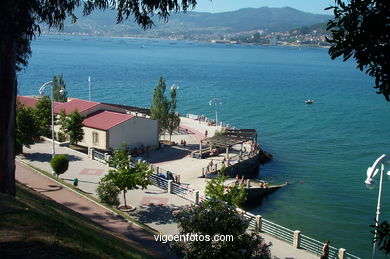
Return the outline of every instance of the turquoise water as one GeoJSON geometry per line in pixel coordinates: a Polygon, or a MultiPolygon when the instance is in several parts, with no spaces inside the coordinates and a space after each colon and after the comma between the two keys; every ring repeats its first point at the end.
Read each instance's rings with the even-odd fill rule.
{"type": "MultiPolygon", "coordinates": [[[[63,73],[69,96],[88,99],[88,76],[92,77],[92,100],[149,107],[152,92],[161,74],[166,78],[168,86],[175,83],[180,86],[178,107],[181,113],[195,113],[213,117],[214,111],[207,105],[210,98],[217,97],[224,101],[218,112],[219,119],[242,128],[256,128],[259,134],[259,140],[264,149],[274,155],[274,160],[260,169],[260,177],[274,183],[280,183],[288,180],[291,184],[270,196],[251,211],[277,223],[322,241],[329,239],[333,246],[346,248],[349,252],[367,259],[371,252],[371,237],[369,225],[373,223],[378,190],[368,190],[364,184],[366,170],[381,153],[388,153],[390,125],[388,114],[390,104],[372,88],[373,80],[357,70],[352,62],[331,61],[325,49],[307,48],[215,45],[195,42],[154,40],[68,37],[40,37],[32,43],[33,56],[27,69],[19,74],[19,94],[26,95],[38,94],[38,88],[55,75],[63,73]],[[305,105],[305,99],[315,99],[314,105],[305,105]]],[[[382,219],[390,219],[389,197],[390,185],[386,179],[383,190],[382,219]]]]}

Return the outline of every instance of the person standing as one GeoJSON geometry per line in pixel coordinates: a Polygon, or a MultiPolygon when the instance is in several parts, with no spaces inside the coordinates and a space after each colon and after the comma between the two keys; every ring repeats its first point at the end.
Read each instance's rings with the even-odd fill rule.
{"type": "Polygon", "coordinates": [[[321,259],[328,259],[329,257],[329,245],[330,241],[328,240],[327,239],[323,246],[322,251],[321,259]]]}

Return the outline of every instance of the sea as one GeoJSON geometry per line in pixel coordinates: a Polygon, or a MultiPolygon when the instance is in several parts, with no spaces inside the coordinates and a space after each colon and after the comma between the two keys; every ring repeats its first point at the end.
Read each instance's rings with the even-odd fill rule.
{"type": "MultiPolygon", "coordinates": [[[[218,119],[238,128],[253,128],[257,130],[259,143],[263,149],[273,155],[273,161],[260,167],[258,178],[276,184],[287,182],[291,183],[255,204],[248,210],[273,222],[320,241],[330,240],[332,246],[345,248],[347,252],[365,258],[370,258],[373,236],[370,225],[374,223],[377,204],[378,188],[368,189],[364,183],[367,168],[382,154],[390,154],[390,125],[389,114],[390,104],[373,88],[375,80],[357,69],[354,61],[331,60],[327,49],[298,47],[213,44],[203,42],[150,39],[58,36],[40,36],[32,42],[32,55],[28,67],[18,73],[18,95],[38,95],[39,87],[56,75],[63,74],[69,96],[85,99],[89,97],[88,77],[91,76],[91,100],[96,101],[150,107],[153,91],[161,75],[165,78],[168,88],[175,83],[178,87],[178,111],[182,114],[193,113],[214,119],[216,107],[218,114],[218,119]],[[209,106],[211,98],[218,98],[221,102],[216,106],[209,106]],[[310,105],[304,103],[309,98],[315,101],[310,105]]],[[[390,182],[385,175],[381,208],[381,219],[390,221],[390,182]]],[[[385,165],[386,171],[390,170],[388,161],[385,165]]],[[[385,258],[380,251],[377,258],[385,258]]]]}

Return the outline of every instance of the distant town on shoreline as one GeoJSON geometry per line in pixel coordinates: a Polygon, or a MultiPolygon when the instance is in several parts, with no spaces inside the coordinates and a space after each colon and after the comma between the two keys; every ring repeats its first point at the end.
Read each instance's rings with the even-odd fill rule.
{"type": "Polygon", "coordinates": [[[112,11],[100,12],[84,17],[80,14],[76,23],[67,23],[63,31],[50,30],[47,26],[42,28],[42,35],[90,36],[143,38],[177,40],[186,40],[228,44],[280,45],[287,46],[329,47],[326,38],[329,34],[326,30],[327,21],[333,16],[306,13],[289,7],[281,8],[273,8],[263,7],[261,8],[245,8],[233,12],[213,13],[204,13],[190,12],[186,14],[172,14],[168,22],[155,21],[155,26],[148,30],[142,30],[130,21],[123,24],[116,24],[112,11]]]}

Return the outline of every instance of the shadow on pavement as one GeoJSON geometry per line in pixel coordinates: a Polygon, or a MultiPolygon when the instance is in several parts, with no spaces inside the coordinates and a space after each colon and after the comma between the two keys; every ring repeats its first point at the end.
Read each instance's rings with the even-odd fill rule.
{"type": "Polygon", "coordinates": [[[152,163],[160,163],[165,162],[182,159],[182,158],[186,157],[189,153],[189,151],[170,147],[164,147],[164,149],[162,150],[157,150],[151,153],[151,154],[150,158],[146,158],[147,162],[152,163]]]}
{"type": "MultiPolygon", "coordinates": [[[[43,153],[26,153],[24,154],[23,154],[26,159],[31,161],[48,162],[51,160],[52,156],[51,154],[43,153]]],[[[66,154],[65,156],[70,160],[68,161],[77,161],[81,160],[81,158],[73,155],[66,154]]]]}
{"type": "Polygon", "coordinates": [[[49,188],[45,189],[47,188],[43,188],[35,187],[34,189],[39,192],[41,193],[48,192],[53,192],[58,191],[63,189],[63,187],[58,185],[48,185],[49,188]]]}
{"type": "Polygon", "coordinates": [[[168,205],[154,204],[150,204],[148,205],[143,205],[139,206],[136,210],[130,213],[131,216],[135,217],[140,221],[146,224],[150,223],[161,224],[170,224],[175,222],[175,219],[173,215],[173,212],[181,209],[185,207],[183,206],[168,205]]]}

